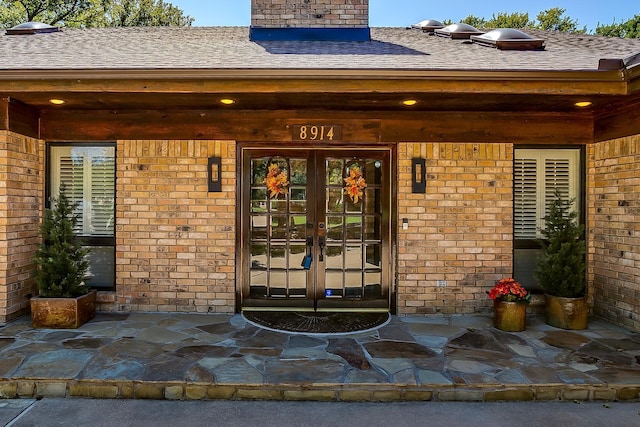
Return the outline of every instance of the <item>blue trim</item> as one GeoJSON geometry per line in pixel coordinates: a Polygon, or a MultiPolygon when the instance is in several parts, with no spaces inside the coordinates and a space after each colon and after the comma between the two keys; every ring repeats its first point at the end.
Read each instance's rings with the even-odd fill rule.
{"type": "Polygon", "coordinates": [[[370,41],[370,27],[360,28],[258,28],[250,27],[250,40],[253,41],[370,41]]]}

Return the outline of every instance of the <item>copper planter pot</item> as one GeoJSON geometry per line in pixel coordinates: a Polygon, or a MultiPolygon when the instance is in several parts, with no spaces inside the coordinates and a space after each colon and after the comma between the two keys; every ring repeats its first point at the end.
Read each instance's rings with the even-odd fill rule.
{"type": "Polygon", "coordinates": [[[96,307],[96,290],[76,298],[55,298],[35,297],[30,300],[32,323],[34,328],[71,329],[77,328],[95,317],[96,307]]]}
{"type": "Polygon", "coordinates": [[[498,329],[510,332],[515,332],[524,331],[526,327],[526,303],[516,302],[511,302],[495,300],[494,303],[494,309],[493,326],[498,329]]]}
{"type": "Polygon", "coordinates": [[[586,297],[570,298],[553,296],[545,293],[545,320],[548,325],[563,329],[572,330],[581,330],[588,328],[588,313],[589,309],[586,297]]]}

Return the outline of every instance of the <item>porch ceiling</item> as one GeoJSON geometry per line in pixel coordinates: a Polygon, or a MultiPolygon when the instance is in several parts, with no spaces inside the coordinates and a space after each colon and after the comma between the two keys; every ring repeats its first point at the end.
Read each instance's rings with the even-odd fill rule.
{"type": "Polygon", "coordinates": [[[506,94],[464,93],[356,93],[338,92],[334,93],[318,92],[273,93],[227,92],[193,93],[70,92],[5,92],[7,96],[40,111],[57,110],[275,110],[389,111],[431,111],[568,112],[592,113],[598,115],[640,101],[640,95],[630,96],[596,94],[592,95],[506,94]],[[592,105],[586,108],[578,108],[574,105],[580,101],[591,101],[592,105]],[[401,103],[409,98],[418,102],[409,108],[401,103]],[[51,105],[50,99],[64,99],[65,105],[51,105]],[[219,101],[224,98],[234,99],[235,105],[225,105],[219,101]]]}

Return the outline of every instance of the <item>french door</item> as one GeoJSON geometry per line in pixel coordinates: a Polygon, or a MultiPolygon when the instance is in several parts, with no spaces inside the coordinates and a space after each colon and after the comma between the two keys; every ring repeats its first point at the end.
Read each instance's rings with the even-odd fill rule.
{"type": "Polygon", "coordinates": [[[327,311],[390,310],[391,256],[390,151],[386,149],[372,150],[308,149],[247,149],[242,151],[241,240],[241,297],[243,309],[304,310],[327,311]]]}

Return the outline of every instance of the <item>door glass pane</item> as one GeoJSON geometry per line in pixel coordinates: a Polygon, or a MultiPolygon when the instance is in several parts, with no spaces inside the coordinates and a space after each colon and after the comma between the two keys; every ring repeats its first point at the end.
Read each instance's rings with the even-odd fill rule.
{"type": "Polygon", "coordinates": [[[343,253],[342,246],[328,246],[325,250],[325,265],[327,269],[343,269],[343,253]]]}
{"type": "Polygon", "coordinates": [[[267,244],[255,243],[251,245],[251,269],[257,269],[262,270],[267,268],[267,244]]]}
{"type": "Polygon", "coordinates": [[[381,245],[377,244],[370,245],[366,245],[366,263],[365,268],[377,267],[381,267],[382,263],[382,253],[381,249],[382,249],[381,245]]]}
{"type": "Polygon", "coordinates": [[[364,238],[367,240],[380,240],[380,216],[366,216],[365,221],[364,238]]]}
{"type": "Polygon", "coordinates": [[[308,275],[306,270],[298,269],[290,271],[289,290],[289,297],[306,297],[307,281],[307,277],[308,275]]]}
{"type": "Polygon", "coordinates": [[[362,216],[348,216],[344,219],[346,219],[346,230],[347,230],[346,234],[348,240],[355,240],[362,241],[362,216]]]}
{"type": "Polygon", "coordinates": [[[252,240],[263,240],[267,238],[267,226],[268,216],[264,215],[256,215],[251,217],[251,236],[252,240]]]}
{"type": "Polygon", "coordinates": [[[341,160],[331,159],[326,162],[327,173],[326,184],[329,185],[333,185],[342,186],[344,182],[343,179],[343,166],[344,162],[341,160]]]}
{"type": "Polygon", "coordinates": [[[270,223],[271,229],[270,237],[273,239],[286,239],[288,232],[288,217],[285,215],[272,215],[270,223]]]}
{"type": "Polygon", "coordinates": [[[329,188],[326,190],[327,194],[327,198],[326,203],[328,213],[342,213],[344,208],[343,203],[343,187],[337,188],[329,188]]]}
{"type": "Polygon", "coordinates": [[[361,288],[362,286],[362,274],[359,270],[358,272],[347,272],[346,274],[345,287],[348,288],[361,288]]]}
{"type": "Polygon", "coordinates": [[[331,241],[341,241],[344,239],[343,222],[343,216],[327,216],[327,239],[331,241]]]}
{"type": "Polygon", "coordinates": [[[346,248],[345,264],[346,268],[353,269],[362,268],[362,249],[360,245],[355,246],[351,245],[346,248]]]}

